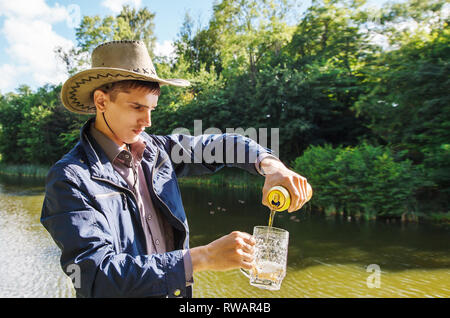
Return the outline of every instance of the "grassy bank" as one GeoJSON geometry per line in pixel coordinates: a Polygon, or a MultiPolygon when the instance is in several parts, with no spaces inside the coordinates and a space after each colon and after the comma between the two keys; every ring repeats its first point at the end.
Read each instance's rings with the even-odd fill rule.
{"type": "MultiPolygon", "coordinates": [[[[216,173],[201,176],[183,177],[179,179],[179,184],[190,185],[215,186],[237,188],[262,188],[264,182],[264,178],[250,174],[244,171],[237,169],[224,169],[216,173]]],[[[45,178],[50,168],[48,166],[25,164],[27,165],[16,165],[1,163],[0,161],[0,175],[10,176],[40,178],[45,178]]]]}
{"type": "Polygon", "coordinates": [[[264,182],[264,178],[260,176],[253,175],[245,171],[237,169],[221,169],[218,173],[199,176],[185,177],[179,178],[179,183],[182,185],[193,185],[212,186],[247,189],[249,188],[256,189],[262,189],[264,182]]]}
{"type": "Polygon", "coordinates": [[[0,161],[0,175],[12,176],[25,177],[42,178],[46,177],[50,167],[46,166],[38,165],[27,164],[23,165],[16,165],[1,163],[0,161]]]}

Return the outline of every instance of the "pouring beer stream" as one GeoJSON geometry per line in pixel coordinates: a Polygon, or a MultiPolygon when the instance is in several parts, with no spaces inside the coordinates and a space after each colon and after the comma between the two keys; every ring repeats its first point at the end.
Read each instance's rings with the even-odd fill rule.
{"type": "MultiPolygon", "coordinates": [[[[268,225],[270,227],[272,227],[274,219],[276,212],[281,212],[287,210],[289,207],[291,202],[291,198],[290,194],[288,190],[282,186],[273,186],[268,192],[267,199],[269,203],[270,209],[270,213],[268,225]]],[[[310,200],[313,194],[313,190],[309,183],[307,185],[307,198],[306,203],[310,200]]]]}

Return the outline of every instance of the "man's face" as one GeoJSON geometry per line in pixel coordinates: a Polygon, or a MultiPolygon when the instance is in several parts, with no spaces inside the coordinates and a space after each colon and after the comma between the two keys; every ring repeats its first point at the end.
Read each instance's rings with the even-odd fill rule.
{"type": "MultiPolygon", "coordinates": [[[[104,113],[107,123],[114,132],[113,134],[106,124],[96,125],[97,128],[121,146],[125,143],[131,144],[139,140],[139,135],[143,132],[145,128],[151,126],[151,112],[157,106],[158,96],[151,92],[145,88],[131,88],[124,92],[119,92],[113,102],[109,96],[111,95],[99,92],[105,96],[100,96],[100,103],[104,97],[103,103],[104,107],[104,113]]],[[[97,120],[103,121],[103,116],[101,116],[97,106],[97,120]]]]}

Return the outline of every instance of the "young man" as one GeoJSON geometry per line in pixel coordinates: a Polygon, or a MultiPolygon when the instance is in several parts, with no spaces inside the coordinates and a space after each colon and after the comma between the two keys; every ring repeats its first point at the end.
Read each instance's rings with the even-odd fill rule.
{"type": "Polygon", "coordinates": [[[189,82],[178,79],[167,80],[158,78],[144,43],[136,41],[116,41],[100,45],[92,52],[92,68],[72,76],[63,85],[61,96],[64,106],[71,111],[96,115],[81,128],[80,140],[74,148],[52,167],[47,178],[41,221],[61,250],[61,266],[66,274],[78,273],[79,277],[74,277],[74,286],[78,297],[192,297],[193,272],[205,270],[227,270],[237,268],[251,269],[254,240],[248,233],[235,231],[204,246],[189,248],[189,230],[177,180],[181,176],[215,172],[224,166],[240,167],[252,173],[265,173],[266,177],[263,192],[263,199],[269,187],[283,184],[292,194],[291,212],[300,208],[306,201],[306,179],[285,167],[269,150],[242,136],[226,134],[194,136],[176,134],[167,136],[148,135],[143,130],[151,125],[151,112],[157,105],[161,85],[188,86],[189,82]],[[227,162],[207,162],[198,153],[212,145],[225,149],[242,149],[245,153],[245,162],[236,161],[237,153],[227,162]],[[174,160],[174,154],[181,154],[184,160],[174,160]]]}

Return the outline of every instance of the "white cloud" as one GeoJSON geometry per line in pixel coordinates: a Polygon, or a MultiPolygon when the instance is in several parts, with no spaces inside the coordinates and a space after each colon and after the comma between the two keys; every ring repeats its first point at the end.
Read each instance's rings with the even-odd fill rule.
{"type": "Polygon", "coordinates": [[[154,52],[155,56],[162,57],[166,57],[170,59],[175,58],[175,49],[172,41],[167,40],[162,43],[156,42],[154,52]]]}
{"type": "Polygon", "coordinates": [[[10,87],[16,82],[19,72],[13,65],[7,64],[2,64],[4,65],[0,65],[0,92],[3,93],[7,91],[10,91],[10,87]]]}
{"type": "Polygon", "coordinates": [[[35,0],[31,1],[27,0],[16,0],[12,1],[8,0],[0,0],[0,16],[4,15],[8,17],[19,17],[24,20],[37,19],[42,19],[49,22],[54,22],[66,20],[68,16],[68,13],[66,9],[58,4],[55,4],[55,7],[52,8],[47,5],[44,0],[35,0]]]}
{"type": "Polygon", "coordinates": [[[70,20],[70,12],[64,7],[57,4],[53,7],[48,6],[44,0],[27,1],[23,0],[0,0],[0,16],[4,16],[4,22],[0,29],[0,36],[5,39],[7,44],[3,51],[8,54],[9,60],[0,65],[0,69],[2,76],[8,75],[8,79],[0,80],[0,88],[2,92],[15,90],[20,84],[41,86],[48,83],[57,84],[66,79],[67,75],[64,68],[56,59],[54,51],[55,47],[60,46],[67,49],[74,45],[71,41],[57,34],[53,28],[54,23],[70,20]]]}
{"type": "Polygon", "coordinates": [[[101,4],[105,7],[109,9],[114,13],[119,13],[124,5],[129,5],[132,7],[139,8],[141,5],[141,0],[103,0],[101,4]]]}

